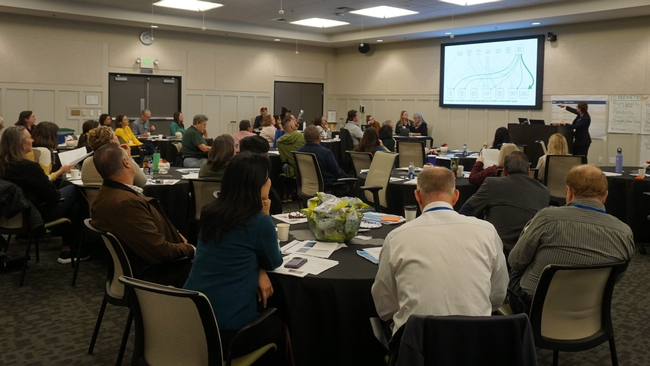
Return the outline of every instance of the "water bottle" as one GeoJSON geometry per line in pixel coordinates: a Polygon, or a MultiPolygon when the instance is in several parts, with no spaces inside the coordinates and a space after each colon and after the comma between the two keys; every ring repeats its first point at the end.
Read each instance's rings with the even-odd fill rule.
{"type": "Polygon", "coordinates": [[[414,179],[415,177],[415,170],[414,163],[410,161],[408,175],[408,179],[414,179]]]}
{"type": "Polygon", "coordinates": [[[151,156],[145,156],[144,159],[143,167],[143,171],[148,181],[152,179],[152,168],[153,164],[151,156]]]}
{"type": "Polygon", "coordinates": [[[302,130],[304,131],[306,129],[307,125],[306,121],[303,121],[303,126],[302,130]]]}
{"type": "Polygon", "coordinates": [[[154,172],[158,172],[159,168],[160,158],[160,153],[157,148],[156,148],[153,155],[153,163],[152,168],[154,172]]]}
{"type": "Polygon", "coordinates": [[[622,173],[623,171],[623,167],[622,169],[623,163],[623,159],[622,150],[621,148],[617,148],[616,160],[615,171],[617,173],[622,173]]]}
{"type": "Polygon", "coordinates": [[[467,144],[464,144],[463,147],[463,156],[467,156],[468,155],[467,150],[467,144]]]}

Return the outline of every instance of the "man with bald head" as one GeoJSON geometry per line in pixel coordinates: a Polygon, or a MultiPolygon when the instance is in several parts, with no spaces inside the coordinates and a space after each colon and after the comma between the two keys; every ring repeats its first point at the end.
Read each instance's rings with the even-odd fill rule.
{"type": "MultiPolygon", "coordinates": [[[[566,200],[568,205],[561,207],[550,207],[540,210],[526,226],[508,258],[508,262],[512,268],[509,287],[518,294],[520,299],[529,305],[543,269],[549,264],[566,265],[596,265],[630,260],[635,250],[633,234],[629,226],[613,216],[606,213],[604,204],[608,194],[608,185],[606,177],[599,168],[589,165],[581,165],[573,168],[566,174],[565,180],[567,188],[566,200]]],[[[514,312],[521,312],[526,310],[513,307],[517,302],[510,301],[514,312]]]]}
{"type": "Polygon", "coordinates": [[[422,212],[421,216],[392,231],[386,238],[380,254],[378,271],[372,289],[372,294],[378,315],[385,321],[394,320],[393,334],[403,325],[411,314],[446,316],[445,315],[489,316],[494,308],[502,304],[505,299],[508,277],[502,242],[494,226],[489,222],[458,214],[452,209],[459,196],[459,191],[455,187],[455,181],[452,171],[443,167],[426,168],[418,175],[415,196],[422,212]]]}

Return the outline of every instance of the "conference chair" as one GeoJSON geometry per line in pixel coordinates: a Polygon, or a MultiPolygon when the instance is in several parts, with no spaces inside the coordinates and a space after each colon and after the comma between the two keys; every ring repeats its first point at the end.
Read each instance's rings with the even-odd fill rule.
{"type": "Polygon", "coordinates": [[[612,365],[618,365],[614,334],[611,318],[611,304],[613,291],[618,276],[628,265],[624,262],[587,266],[571,266],[549,265],[543,271],[535,291],[530,311],[530,318],[536,347],[553,350],[553,365],[558,366],[559,352],[576,352],[590,349],[607,341],[609,342],[612,365]]]}
{"type": "Polygon", "coordinates": [[[548,188],[551,198],[551,202],[557,205],[562,206],[566,204],[566,187],[565,176],[568,171],[575,166],[587,163],[587,158],[584,156],[558,155],[547,155],[546,158],[545,174],[543,183],[548,188]]]}
{"type": "Polygon", "coordinates": [[[531,366],[537,365],[537,359],[534,340],[530,322],[524,313],[510,316],[439,316],[411,315],[405,324],[396,332],[394,336],[390,343],[391,350],[389,364],[404,365],[435,365],[456,366],[476,365],[531,366]]]}
{"type": "MultiPolygon", "coordinates": [[[[88,213],[90,217],[92,204],[99,192],[101,185],[82,185],[77,187],[82,195],[86,200],[88,207],[88,213]]],[[[85,225],[82,229],[81,239],[77,248],[76,263],[75,262],[73,277],[71,282],[71,286],[75,287],[79,269],[82,247],[86,242],[88,238],[85,234],[85,225]]]]}
{"type": "Polygon", "coordinates": [[[424,166],[427,162],[426,160],[427,158],[424,147],[424,142],[420,141],[397,141],[396,152],[399,153],[398,163],[398,167],[408,167],[411,162],[414,163],[414,167],[420,167],[424,166]]]}
{"type": "Polygon", "coordinates": [[[353,150],[354,146],[354,141],[353,143],[352,137],[349,131],[344,128],[340,128],[340,132],[339,136],[340,140],[340,154],[342,161],[342,167],[343,171],[349,174],[354,168],[350,158],[346,151],[353,150]]]}
{"type": "Polygon", "coordinates": [[[190,206],[190,212],[194,214],[193,220],[200,221],[201,211],[206,204],[213,202],[215,199],[213,193],[221,190],[221,186],[222,180],[213,178],[193,178],[191,179],[187,179],[189,183],[189,192],[191,197],[190,206]]]}
{"type": "Polygon", "coordinates": [[[377,212],[381,212],[382,208],[388,207],[386,197],[386,193],[395,160],[400,155],[396,153],[388,153],[379,151],[375,153],[366,178],[364,186],[358,187],[364,195],[361,195],[362,200],[368,203],[373,204],[377,212]]]}
{"type": "MultiPolygon", "coordinates": [[[[299,203],[301,207],[307,207],[307,201],[319,192],[325,192],[326,189],[319,164],[315,154],[311,153],[294,151],[293,153],[297,169],[296,173],[297,191],[299,199],[299,203]]],[[[357,178],[338,178],[332,187],[334,192],[348,184],[358,182],[357,178]]]]}
{"type": "Polygon", "coordinates": [[[373,154],[369,152],[358,152],[350,150],[345,151],[349,156],[353,164],[354,168],[354,174],[356,178],[362,170],[368,170],[370,167],[373,158],[373,154]]]}
{"type": "MultiPolygon", "coordinates": [[[[64,225],[71,225],[71,221],[66,218],[62,218],[44,222],[36,207],[30,204],[19,187],[12,183],[4,180],[2,186],[6,188],[0,192],[0,195],[18,195],[15,199],[25,202],[23,209],[8,218],[0,215],[0,235],[8,235],[7,244],[7,250],[13,235],[27,235],[28,237],[22,270],[19,282],[19,287],[23,286],[32,243],[34,243],[36,262],[40,262],[40,255],[38,243],[38,238],[48,230],[57,226],[64,225]]],[[[38,207],[45,207],[49,204],[44,204],[38,207]]],[[[75,264],[73,259],[72,263],[73,269],[75,264]]]]}
{"type": "Polygon", "coordinates": [[[182,365],[243,366],[252,364],[271,349],[277,351],[277,345],[272,342],[246,355],[232,359],[230,350],[242,333],[257,325],[277,309],[270,307],[239,331],[232,341],[230,345],[222,345],[218,325],[209,299],[203,293],[160,285],[121,275],[119,282],[125,286],[128,297],[132,304],[131,308],[135,318],[136,335],[132,364],[165,365],[182,365]]]}

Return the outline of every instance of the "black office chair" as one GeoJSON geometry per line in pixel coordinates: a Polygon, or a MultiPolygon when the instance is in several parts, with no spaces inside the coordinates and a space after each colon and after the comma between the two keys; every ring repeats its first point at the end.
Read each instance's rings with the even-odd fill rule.
{"type": "Polygon", "coordinates": [[[354,167],[353,167],[351,159],[347,153],[346,155],[346,151],[353,150],[354,144],[350,133],[346,128],[341,128],[339,138],[340,136],[340,153],[342,161],[342,167],[343,171],[349,174],[354,171],[354,167]]]}

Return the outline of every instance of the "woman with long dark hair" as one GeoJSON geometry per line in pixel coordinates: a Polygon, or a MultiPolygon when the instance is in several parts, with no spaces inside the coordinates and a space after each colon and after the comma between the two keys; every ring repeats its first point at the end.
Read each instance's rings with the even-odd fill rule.
{"type": "Polygon", "coordinates": [[[184,121],[184,117],[182,113],[178,111],[173,114],[173,121],[170,125],[170,134],[171,136],[175,136],[176,132],[181,132],[181,135],[185,133],[184,121]]]}
{"type": "Polygon", "coordinates": [[[226,168],[231,159],[235,156],[236,153],[233,136],[226,134],[217,137],[214,141],[210,150],[206,161],[201,164],[198,178],[211,178],[222,179],[226,168]]]}
{"type": "Polygon", "coordinates": [[[357,146],[355,146],[354,151],[365,152],[369,152],[373,154],[377,151],[390,152],[382,144],[379,138],[377,131],[373,128],[369,128],[364,131],[362,138],[357,146]]]}
{"type": "Polygon", "coordinates": [[[28,152],[28,157],[40,165],[44,172],[52,182],[58,179],[61,175],[69,172],[74,166],[70,165],[62,166],[57,160],[54,153],[58,146],[58,135],[59,127],[55,123],[44,121],[39,123],[32,134],[33,143],[32,146],[32,151],[28,152]],[[53,173],[54,167],[56,169],[53,173]]]}
{"type": "Polygon", "coordinates": [[[495,132],[494,138],[491,149],[500,149],[502,144],[508,143],[510,142],[510,138],[508,130],[506,127],[499,127],[495,132]]]}
{"type": "Polygon", "coordinates": [[[380,129],[378,133],[379,138],[385,148],[392,152],[395,152],[395,147],[396,143],[393,137],[393,130],[391,124],[384,124],[380,129]]]}
{"type": "Polygon", "coordinates": [[[77,202],[77,188],[73,185],[66,186],[59,190],[44,173],[40,166],[27,158],[27,154],[32,151],[32,145],[34,141],[28,131],[23,126],[11,126],[4,132],[0,146],[0,178],[11,182],[19,186],[28,200],[39,209],[41,215],[46,222],[65,217],[72,221],[71,227],[66,227],[62,232],[63,247],[58,259],[59,264],[71,263],[71,245],[77,245],[80,231],[79,208],[77,202]],[[61,202],[60,198],[65,198],[61,202]]]}
{"type": "Polygon", "coordinates": [[[19,115],[18,121],[14,124],[17,126],[21,126],[25,128],[30,134],[34,132],[36,125],[35,121],[36,121],[34,113],[31,111],[22,111],[19,115]]]}
{"type": "Polygon", "coordinates": [[[87,135],[90,130],[98,127],[98,122],[94,120],[86,120],[82,125],[82,132],[79,137],[76,147],[76,148],[80,148],[82,147],[86,148],[87,153],[92,151],[92,150],[88,143],[88,137],[87,135]]]}
{"type": "MultiPolygon", "coordinates": [[[[192,268],[184,288],[202,292],[210,299],[219,326],[222,344],[228,345],[237,331],[258,316],[258,302],[265,308],[267,298],[272,295],[273,289],[264,270],[272,270],[280,266],[283,260],[279,248],[274,224],[269,215],[270,204],[269,193],[272,184],[269,178],[270,164],[267,158],[248,152],[242,152],[231,160],[225,171],[218,199],[204,207],[201,214],[199,239],[192,268]]],[[[240,356],[271,342],[276,343],[280,351],[284,347],[284,324],[274,313],[254,327],[256,331],[240,335],[238,348],[232,350],[233,358],[240,356]]]]}

